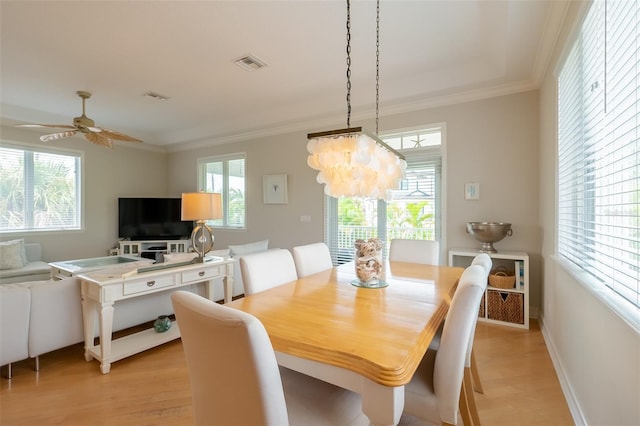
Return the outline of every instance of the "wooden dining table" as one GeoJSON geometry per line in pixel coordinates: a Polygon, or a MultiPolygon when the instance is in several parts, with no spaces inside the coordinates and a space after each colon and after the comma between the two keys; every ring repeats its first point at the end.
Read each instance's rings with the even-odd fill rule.
{"type": "Polygon", "coordinates": [[[404,385],[410,381],[438,328],[445,319],[452,296],[463,268],[396,262],[385,262],[382,279],[389,285],[383,288],[362,288],[352,284],[356,277],[353,263],[348,263],[234,301],[226,305],[252,314],[265,325],[280,365],[358,393],[362,396],[362,410],[372,424],[389,425],[398,423],[404,407],[404,385]]]}

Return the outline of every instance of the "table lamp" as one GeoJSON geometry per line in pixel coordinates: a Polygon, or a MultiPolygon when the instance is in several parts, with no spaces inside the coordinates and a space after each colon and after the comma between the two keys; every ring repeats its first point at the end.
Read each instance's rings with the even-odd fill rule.
{"type": "Polygon", "coordinates": [[[218,219],[222,218],[221,194],[217,193],[196,192],[194,193],[182,193],[181,219],[184,221],[190,220],[198,222],[191,235],[191,240],[192,246],[198,257],[194,259],[194,263],[200,263],[204,262],[204,255],[212,249],[214,239],[211,228],[206,225],[206,220],[218,219]]]}

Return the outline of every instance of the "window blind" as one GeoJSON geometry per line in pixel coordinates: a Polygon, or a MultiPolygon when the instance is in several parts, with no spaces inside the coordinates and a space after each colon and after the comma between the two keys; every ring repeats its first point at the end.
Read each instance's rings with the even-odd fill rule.
{"type": "Polygon", "coordinates": [[[640,219],[640,141],[640,41],[640,2],[608,1],[593,3],[584,21],[580,33],[563,66],[558,81],[558,254],[576,265],[635,306],[640,308],[640,219]]]}

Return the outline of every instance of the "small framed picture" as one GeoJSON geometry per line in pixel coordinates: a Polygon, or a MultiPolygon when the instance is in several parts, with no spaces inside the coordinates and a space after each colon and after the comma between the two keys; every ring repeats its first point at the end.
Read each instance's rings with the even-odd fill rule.
{"type": "Polygon", "coordinates": [[[263,200],[264,204],[288,204],[287,189],[287,174],[272,174],[263,176],[263,200]]]}
{"type": "Polygon", "coordinates": [[[469,183],[465,184],[465,199],[468,200],[479,200],[480,196],[480,187],[479,183],[469,183]]]}

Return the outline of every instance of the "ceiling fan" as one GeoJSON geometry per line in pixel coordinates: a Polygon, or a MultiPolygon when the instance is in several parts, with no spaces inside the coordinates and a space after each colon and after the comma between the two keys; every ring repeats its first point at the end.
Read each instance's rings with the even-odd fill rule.
{"type": "Polygon", "coordinates": [[[118,132],[95,126],[94,120],[88,118],[85,114],[85,101],[91,97],[91,93],[84,91],[76,91],[77,95],[82,99],[82,116],[73,118],[73,125],[35,124],[25,124],[17,125],[17,127],[39,127],[63,129],[68,129],[63,131],[51,134],[41,136],[40,140],[44,142],[73,136],[80,131],[86,139],[92,143],[112,148],[113,144],[112,140],[118,140],[132,142],[142,142],[141,140],[118,132]]]}

